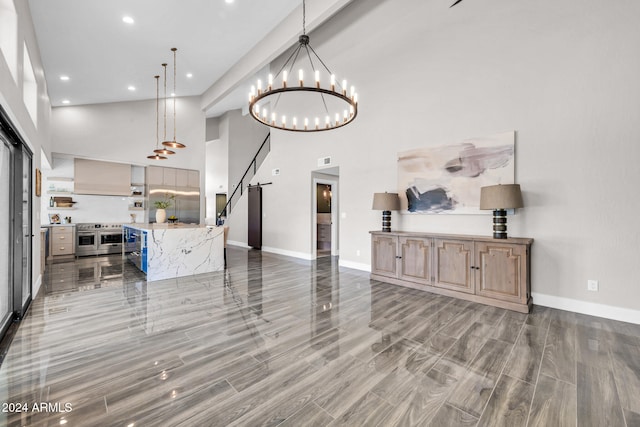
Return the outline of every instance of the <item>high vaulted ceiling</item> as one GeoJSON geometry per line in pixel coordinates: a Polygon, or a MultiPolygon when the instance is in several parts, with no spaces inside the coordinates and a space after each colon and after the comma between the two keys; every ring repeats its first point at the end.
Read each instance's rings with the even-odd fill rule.
{"type": "Polygon", "coordinates": [[[151,99],[155,99],[155,81],[153,76],[162,74],[161,63],[168,62],[169,92],[172,84],[172,47],[177,47],[177,96],[201,95],[227,71],[301,4],[302,0],[236,0],[231,3],[219,0],[29,0],[30,6],[46,77],[51,104],[60,107],[65,99],[72,105],[151,99]],[[133,18],[134,24],[123,23],[124,15],[133,18]],[[68,82],[60,79],[62,75],[69,76],[68,82]],[[135,86],[135,91],[127,90],[129,86],[135,86]],[[192,73],[193,77],[188,78],[186,73],[192,73]]]}

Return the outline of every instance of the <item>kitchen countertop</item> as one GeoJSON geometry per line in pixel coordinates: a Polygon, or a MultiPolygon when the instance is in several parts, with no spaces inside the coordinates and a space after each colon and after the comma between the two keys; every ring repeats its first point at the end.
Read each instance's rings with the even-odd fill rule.
{"type": "Polygon", "coordinates": [[[186,224],[180,223],[174,224],[164,223],[160,224],[154,223],[130,223],[122,225],[124,226],[142,230],[161,230],[184,229],[197,229],[212,228],[212,226],[208,226],[199,224],[186,224]]]}
{"type": "Polygon", "coordinates": [[[52,227],[69,226],[76,226],[75,222],[70,224],[41,224],[41,227],[52,227]]]}

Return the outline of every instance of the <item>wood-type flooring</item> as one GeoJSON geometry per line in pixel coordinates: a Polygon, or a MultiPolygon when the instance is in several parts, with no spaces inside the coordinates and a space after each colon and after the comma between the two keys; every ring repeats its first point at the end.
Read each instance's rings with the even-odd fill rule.
{"type": "Polygon", "coordinates": [[[0,369],[0,425],[19,426],[389,426],[640,426],[640,326],[537,306],[527,315],[369,280],[368,273],[338,267],[336,258],[328,257],[311,262],[229,246],[227,271],[147,284],[143,275],[119,256],[83,258],[70,263],[47,265],[42,289],[18,330],[0,369]]]}

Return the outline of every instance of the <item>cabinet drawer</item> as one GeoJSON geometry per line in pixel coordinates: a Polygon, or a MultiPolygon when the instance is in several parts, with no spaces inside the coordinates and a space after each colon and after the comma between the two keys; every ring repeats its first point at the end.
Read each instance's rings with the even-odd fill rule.
{"type": "Polygon", "coordinates": [[[54,226],[56,227],[51,227],[51,232],[52,236],[68,233],[73,233],[73,226],[54,226]]]}
{"type": "Polygon", "coordinates": [[[73,244],[75,243],[73,239],[73,233],[69,232],[67,233],[59,233],[53,234],[51,238],[52,244],[73,244]]]}
{"type": "Polygon", "coordinates": [[[60,243],[56,242],[52,242],[51,248],[52,252],[52,256],[63,255],[71,255],[75,254],[73,242],[68,242],[60,243]]]}

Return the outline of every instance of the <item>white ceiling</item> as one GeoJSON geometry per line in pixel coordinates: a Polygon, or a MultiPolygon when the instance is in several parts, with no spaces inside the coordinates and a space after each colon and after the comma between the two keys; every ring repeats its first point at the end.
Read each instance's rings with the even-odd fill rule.
{"type": "Polygon", "coordinates": [[[222,0],[29,0],[52,106],[62,106],[62,99],[68,99],[72,105],[151,99],[155,98],[155,75],[161,75],[163,62],[168,63],[169,93],[172,85],[172,47],[177,47],[177,96],[201,95],[243,56],[294,10],[301,5],[302,0],[235,0],[231,5],[222,0]],[[128,25],[122,21],[124,15],[132,17],[136,23],[128,25]],[[69,75],[70,81],[60,81],[60,75],[69,75]],[[133,92],[126,89],[130,84],[137,88],[133,92]],[[187,78],[186,73],[193,73],[193,78],[187,78]]]}

